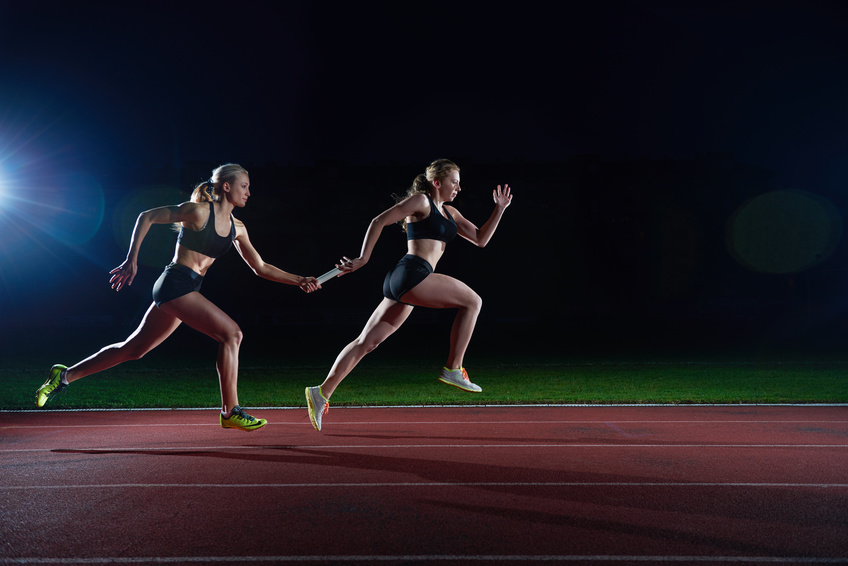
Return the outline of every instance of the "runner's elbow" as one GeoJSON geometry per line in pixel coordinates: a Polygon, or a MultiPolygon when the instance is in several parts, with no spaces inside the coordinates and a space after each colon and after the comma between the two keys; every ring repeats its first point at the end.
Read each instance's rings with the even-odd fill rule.
{"type": "Polygon", "coordinates": [[[266,265],[263,261],[262,263],[254,263],[248,264],[251,269],[254,273],[256,275],[260,277],[267,278],[267,274],[266,265]]]}

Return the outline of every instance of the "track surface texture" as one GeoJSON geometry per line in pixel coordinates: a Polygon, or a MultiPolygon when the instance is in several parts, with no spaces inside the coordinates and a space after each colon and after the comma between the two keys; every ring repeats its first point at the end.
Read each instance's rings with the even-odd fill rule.
{"type": "Polygon", "coordinates": [[[500,564],[504,563],[679,564],[848,564],[848,406],[747,406],[567,407],[331,408],[320,434],[311,427],[305,409],[251,409],[271,424],[251,433],[219,428],[216,411],[0,412],[0,564],[218,564],[222,563],[397,564],[500,564]]]}

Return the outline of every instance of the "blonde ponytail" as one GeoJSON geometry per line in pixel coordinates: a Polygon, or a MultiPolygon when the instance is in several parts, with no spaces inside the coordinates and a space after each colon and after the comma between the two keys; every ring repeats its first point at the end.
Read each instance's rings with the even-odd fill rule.
{"type": "Polygon", "coordinates": [[[222,197],[222,187],[224,183],[235,184],[237,176],[240,174],[248,175],[248,172],[238,164],[230,163],[219,166],[215,169],[209,179],[196,185],[190,198],[191,202],[202,203],[200,202],[220,201],[222,197]]]}
{"type": "Polygon", "coordinates": [[[190,198],[191,202],[199,203],[217,200],[214,190],[214,185],[210,180],[202,182],[195,187],[190,198]]]}

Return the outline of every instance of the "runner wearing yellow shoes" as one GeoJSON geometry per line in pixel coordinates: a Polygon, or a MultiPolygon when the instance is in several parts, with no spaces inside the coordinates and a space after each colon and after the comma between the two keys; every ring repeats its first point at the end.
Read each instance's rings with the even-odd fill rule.
{"type": "Polygon", "coordinates": [[[217,365],[222,401],[220,423],[222,427],[250,431],[260,428],[268,422],[247,414],[239,404],[237,386],[239,349],[242,341],[242,330],[227,314],[199,293],[204,276],[210,266],[234,244],[240,255],[258,276],[274,281],[297,286],[309,293],[321,287],[315,278],[293,275],[265,262],[250,242],[245,225],[232,215],[233,209],[244,207],[250,195],[248,172],[237,164],[226,164],[215,169],[210,179],[195,186],[190,202],[152,209],[141,213],[135,225],[126,261],[111,271],[110,285],[117,291],[132,282],[137,272],[137,258],[141,244],[153,224],[180,224],[180,230],[173,258],[153,287],[153,301],[137,329],[124,341],[107,346],[91,356],[69,367],[53,365],[47,380],[36,392],[36,405],[41,408],[53,396],[64,391],[71,382],[107,369],[126,361],[139,359],[170,336],[182,322],[219,342],[217,365]]]}

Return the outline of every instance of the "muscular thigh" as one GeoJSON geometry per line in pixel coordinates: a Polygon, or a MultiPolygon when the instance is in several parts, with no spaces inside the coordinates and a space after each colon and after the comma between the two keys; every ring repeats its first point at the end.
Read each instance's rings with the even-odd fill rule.
{"type": "Polygon", "coordinates": [[[150,350],[155,347],[163,341],[180,325],[181,321],[177,318],[160,310],[155,304],[151,304],[144,316],[141,323],[125,342],[125,346],[132,348],[140,355],[150,350]]]}
{"type": "Polygon", "coordinates": [[[420,283],[402,296],[403,301],[412,305],[434,308],[459,308],[477,302],[480,298],[468,285],[452,277],[443,274],[433,273],[427,277],[420,283]]]}
{"type": "Polygon", "coordinates": [[[399,328],[408,317],[414,308],[411,305],[399,303],[389,299],[384,298],[380,304],[370,317],[361,335],[361,340],[372,340],[379,343],[399,328]]]}
{"type": "Polygon", "coordinates": [[[197,292],[193,292],[162,304],[159,308],[183,321],[187,325],[209,336],[218,341],[223,341],[235,332],[239,331],[238,325],[223,311],[213,303],[197,292]]]}

